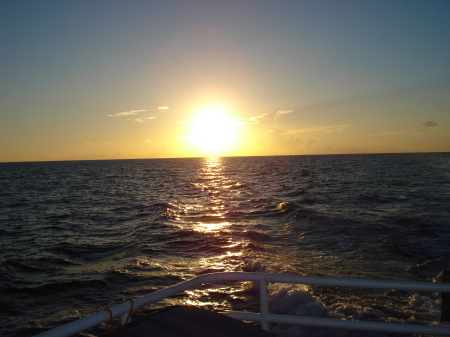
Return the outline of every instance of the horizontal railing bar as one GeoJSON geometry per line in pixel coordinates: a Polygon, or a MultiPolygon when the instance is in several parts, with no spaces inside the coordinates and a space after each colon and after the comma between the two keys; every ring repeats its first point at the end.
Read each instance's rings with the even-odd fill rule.
{"type": "Polygon", "coordinates": [[[219,281],[264,281],[276,283],[291,283],[313,285],[318,285],[344,287],[383,289],[409,290],[418,291],[445,292],[450,292],[450,284],[444,283],[438,283],[411,281],[397,281],[387,280],[367,279],[345,278],[314,276],[288,275],[241,272],[230,272],[226,273],[215,273],[202,275],[192,279],[192,281],[198,279],[198,284],[219,281]]]}
{"type": "MultiPolygon", "coordinates": [[[[90,328],[96,327],[103,323],[110,320],[110,313],[106,310],[104,310],[95,314],[78,320],[39,334],[34,337],[67,337],[90,328]]],[[[134,300],[134,308],[136,309],[146,304],[154,303],[188,289],[198,285],[196,278],[180,283],[171,287],[160,290],[134,300]]],[[[131,309],[131,301],[117,306],[110,308],[114,318],[124,315],[131,309]]]]}
{"type": "MultiPolygon", "coordinates": [[[[263,281],[275,283],[288,283],[312,285],[318,285],[344,287],[380,289],[389,289],[438,292],[450,292],[450,283],[432,283],[412,281],[398,281],[342,278],[313,276],[271,274],[244,272],[224,272],[220,273],[205,274],[139,298],[134,300],[134,308],[140,307],[146,304],[154,303],[181,292],[206,283],[233,281],[263,281]]],[[[67,337],[90,328],[97,326],[110,319],[110,313],[105,310],[98,313],[36,335],[36,337],[67,337]]],[[[124,315],[130,310],[131,303],[129,302],[110,308],[114,318],[124,315]]]]}
{"type": "MultiPolygon", "coordinates": [[[[440,325],[433,326],[395,323],[360,321],[342,320],[330,318],[323,318],[299,316],[291,316],[270,314],[264,319],[270,323],[276,323],[296,325],[321,327],[322,328],[337,328],[359,330],[404,333],[426,334],[441,335],[450,335],[450,326],[440,325]]],[[[263,319],[261,315],[256,313],[240,312],[221,312],[221,314],[244,321],[248,321],[261,322],[263,319]]]]}

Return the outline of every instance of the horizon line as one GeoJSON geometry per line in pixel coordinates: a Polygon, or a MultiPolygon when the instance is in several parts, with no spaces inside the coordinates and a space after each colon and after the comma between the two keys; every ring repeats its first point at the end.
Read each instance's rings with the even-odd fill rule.
{"type": "Polygon", "coordinates": [[[0,164],[29,163],[37,163],[60,162],[67,162],[102,161],[114,161],[137,160],[143,160],[184,159],[193,159],[216,158],[232,158],[255,157],[283,157],[306,156],[329,156],[352,155],[379,155],[402,154],[441,154],[450,153],[450,151],[428,151],[426,152],[371,152],[351,153],[347,153],[307,154],[290,154],[268,155],[238,155],[234,156],[230,155],[224,156],[206,156],[184,157],[170,157],[132,158],[122,158],[90,159],[76,159],[54,160],[35,160],[13,161],[0,161],[0,164]]]}

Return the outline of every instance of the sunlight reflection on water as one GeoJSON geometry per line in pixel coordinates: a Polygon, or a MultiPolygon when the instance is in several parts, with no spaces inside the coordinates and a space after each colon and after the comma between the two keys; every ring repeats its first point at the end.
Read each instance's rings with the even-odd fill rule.
{"type": "Polygon", "coordinates": [[[198,188],[207,193],[207,198],[202,207],[206,212],[204,215],[210,219],[207,221],[199,221],[194,225],[193,229],[199,232],[208,233],[219,232],[224,230],[232,224],[225,220],[224,211],[227,206],[227,198],[220,193],[226,188],[226,177],[222,174],[223,170],[222,159],[218,157],[209,157],[204,159],[201,170],[200,177],[204,181],[200,184],[194,185],[198,188]]]}
{"type": "Polygon", "coordinates": [[[181,230],[182,238],[172,241],[180,248],[190,242],[200,243],[190,251],[204,252],[197,262],[197,267],[191,270],[195,275],[199,270],[211,272],[228,271],[237,271],[242,262],[240,257],[244,254],[243,249],[244,245],[239,235],[243,229],[233,216],[233,209],[236,205],[236,195],[240,192],[229,187],[242,183],[229,177],[225,165],[226,159],[215,157],[203,158],[189,185],[194,187],[196,191],[191,191],[191,196],[176,204],[171,204],[172,208],[169,213],[174,225],[181,230]]]}
{"type": "Polygon", "coordinates": [[[222,231],[227,227],[231,225],[231,223],[230,222],[212,223],[204,223],[200,222],[194,226],[194,230],[201,232],[207,233],[210,232],[217,232],[222,231]]]}
{"type": "MultiPolygon", "coordinates": [[[[200,192],[199,197],[193,200],[191,204],[185,204],[181,213],[187,214],[177,219],[184,221],[183,227],[216,239],[216,253],[198,260],[195,269],[200,269],[209,273],[240,270],[243,255],[242,246],[232,234],[236,224],[227,214],[232,206],[238,193],[231,188],[242,183],[229,178],[224,165],[225,160],[219,157],[209,157],[203,159],[199,173],[192,185],[200,192]]],[[[230,299],[239,299],[245,301],[244,289],[240,283],[230,285],[213,287],[209,286],[202,289],[197,289],[187,292],[188,298],[184,303],[190,305],[218,307],[231,310],[230,299]]]]}

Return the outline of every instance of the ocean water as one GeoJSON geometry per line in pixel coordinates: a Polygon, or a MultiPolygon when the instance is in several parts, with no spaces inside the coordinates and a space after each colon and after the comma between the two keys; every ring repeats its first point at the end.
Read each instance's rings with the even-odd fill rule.
{"type": "MultiPolygon", "coordinates": [[[[201,274],[226,271],[279,272],[306,275],[429,281],[440,280],[443,270],[450,270],[450,153],[390,154],[130,160],[18,163],[0,163],[0,336],[30,336],[201,274]]],[[[280,313],[393,322],[430,323],[440,321],[440,295],[398,291],[345,290],[325,287],[274,284],[269,288],[271,312],[280,313]]],[[[181,294],[147,309],[170,304],[193,304],[216,310],[255,310],[258,306],[258,295],[253,285],[245,283],[227,283],[209,286],[181,294]]],[[[274,325],[273,329],[281,336],[389,336],[387,334],[274,325]]],[[[91,337],[104,331],[104,326],[82,334],[91,337]]]]}

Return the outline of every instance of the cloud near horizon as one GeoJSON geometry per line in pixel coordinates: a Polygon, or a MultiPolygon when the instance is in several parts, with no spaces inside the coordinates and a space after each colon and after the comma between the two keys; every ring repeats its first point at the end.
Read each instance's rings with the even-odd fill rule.
{"type": "Polygon", "coordinates": [[[287,114],[294,112],[294,110],[290,109],[286,110],[278,110],[276,113],[277,116],[287,114]]]}
{"type": "MultiPolygon", "coordinates": [[[[108,115],[108,117],[124,117],[142,114],[142,113],[148,111],[143,109],[141,110],[134,110],[126,111],[108,115]]],[[[150,120],[158,118],[155,116],[149,116],[147,117],[143,117],[132,119],[129,118],[125,120],[128,121],[132,121],[141,123],[145,123],[146,121],[144,120],[150,120]]],[[[159,107],[158,108],[158,112],[165,111],[166,111],[170,108],[166,106],[161,106],[159,107]]]]}
{"type": "Polygon", "coordinates": [[[429,122],[425,122],[421,124],[424,127],[436,127],[437,125],[438,124],[433,121],[427,121],[429,122]]]}
{"type": "Polygon", "coordinates": [[[109,117],[117,117],[128,116],[138,114],[142,112],[148,111],[146,110],[133,110],[129,111],[119,112],[115,114],[111,114],[107,116],[109,117]]]}
{"type": "Polygon", "coordinates": [[[385,132],[378,134],[372,135],[372,137],[385,136],[397,136],[406,135],[419,136],[429,131],[424,130],[427,128],[433,127],[437,127],[437,123],[433,121],[429,121],[421,124],[420,123],[420,128],[409,129],[393,131],[385,132]]]}
{"type": "Polygon", "coordinates": [[[385,132],[378,134],[372,135],[372,137],[389,136],[398,136],[407,135],[418,136],[424,134],[418,129],[409,129],[407,130],[401,130],[395,131],[385,132]]]}
{"type": "Polygon", "coordinates": [[[302,129],[290,130],[287,132],[291,134],[294,133],[311,133],[315,132],[324,133],[336,132],[340,132],[344,131],[344,129],[352,127],[352,125],[351,124],[347,124],[345,125],[336,125],[321,127],[305,129],[302,129]]]}
{"type": "Polygon", "coordinates": [[[237,119],[237,123],[238,122],[240,127],[243,128],[247,128],[248,125],[252,125],[260,123],[260,119],[261,119],[267,116],[267,114],[262,114],[257,116],[246,118],[248,119],[237,119]]]}
{"type": "Polygon", "coordinates": [[[148,117],[139,118],[133,119],[127,119],[127,121],[132,121],[141,123],[145,123],[147,119],[148,120],[150,120],[158,118],[154,116],[150,116],[148,117]]]}

